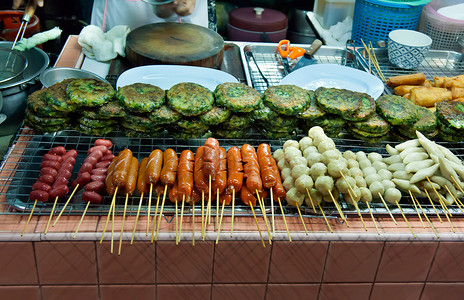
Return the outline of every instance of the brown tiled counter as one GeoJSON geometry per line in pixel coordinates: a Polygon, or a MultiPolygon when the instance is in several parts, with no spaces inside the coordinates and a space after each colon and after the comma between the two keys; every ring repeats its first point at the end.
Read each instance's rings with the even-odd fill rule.
{"type": "MultiPolygon", "coordinates": [[[[441,224],[435,216],[431,220],[439,235],[439,240],[428,224],[423,225],[417,217],[408,216],[415,238],[402,218],[397,216],[398,226],[389,218],[376,218],[380,236],[377,232],[369,215],[364,215],[365,229],[358,216],[349,216],[349,227],[334,218],[329,218],[332,234],[322,218],[303,218],[309,234],[305,234],[299,217],[286,217],[293,242],[289,243],[282,217],[276,216],[276,236],[271,245],[267,240],[266,226],[261,216],[259,220],[266,246],[261,243],[253,217],[237,216],[234,223],[234,236],[230,237],[231,217],[224,217],[219,244],[215,244],[216,236],[214,217],[208,227],[205,241],[201,241],[201,217],[195,217],[195,246],[192,245],[192,217],[185,216],[180,245],[175,244],[175,222],[161,222],[158,241],[150,243],[151,235],[145,236],[146,216],[141,215],[138,221],[134,244],[130,245],[131,234],[135,224],[135,216],[128,216],[125,221],[121,256],[117,254],[123,217],[117,216],[115,221],[113,253],[111,253],[111,229],[107,230],[102,245],[99,241],[107,216],[86,216],[75,239],[72,238],[80,217],[63,215],[55,227],[50,227],[48,233],[44,234],[48,216],[33,216],[25,234],[21,237],[28,215],[0,215],[0,299],[50,300],[55,299],[79,300],[160,299],[262,299],[271,300],[314,299],[327,300],[338,299],[461,299],[464,292],[464,219],[457,217],[451,219],[456,233],[452,232],[450,225],[445,218],[441,224]]],[[[79,67],[83,60],[76,37],[70,37],[56,65],[79,67]]]]}

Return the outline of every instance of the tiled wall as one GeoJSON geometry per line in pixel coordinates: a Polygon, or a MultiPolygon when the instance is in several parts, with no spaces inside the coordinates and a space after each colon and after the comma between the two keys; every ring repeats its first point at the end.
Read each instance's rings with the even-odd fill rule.
{"type": "MultiPolygon", "coordinates": [[[[290,300],[295,299],[389,299],[464,299],[464,243],[450,242],[346,242],[341,241],[276,242],[264,249],[259,241],[235,241],[216,244],[212,242],[197,242],[194,248],[190,243],[158,242],[155,246],[147,242],[136,242],[132,247],[126,242],[123,246],[121,256],[110,254],[110,243],[105,241],[102,246],[97,242],[0,242],[0,299],[52,300],[57,299],[75,300],[164,299],[265,299],[269,300],[280,299],[290,300]]],[[[119,244],[115,242],[115,254],[119,244]]]]}

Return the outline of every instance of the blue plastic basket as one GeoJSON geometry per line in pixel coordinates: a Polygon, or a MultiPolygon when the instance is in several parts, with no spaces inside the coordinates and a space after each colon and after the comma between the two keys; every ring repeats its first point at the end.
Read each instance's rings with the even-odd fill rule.
{"type": "Polygon", "coordinates": [[[367,45],[370,41],[375,47],[380,39],[387,42],[389,32],[398,29],[405,29],[416,30],[417,28],[423,7],[432,0],[420,0],[416,1],[412,0],[404,1],[406,0],[356,0],[353,21],[352,38],[355,42],[357,46],[362,46],[361,38],[367,45]]]}

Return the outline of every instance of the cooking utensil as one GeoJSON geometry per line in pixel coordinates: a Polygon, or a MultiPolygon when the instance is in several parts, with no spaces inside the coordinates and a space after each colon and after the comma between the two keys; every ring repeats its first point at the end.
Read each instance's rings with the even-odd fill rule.
{"type": "Polygon", "coordinates": [[[288,58],[292,59],[292,60],[303,55],[305,52],[304,48],[294,46],[290,46],[290,41],[288,40],[281,40],[278,45],[278,51],[282,58],[282,63],[284,67],[284,71],[285,75],[287,75],[291,72],[291,68],[288,61],[288,58]]]}
{"type": "Polygon", "coordinates": [[[0,61],[5,61],[6,59],[6,64],[0,66],[0,84],[11,80],[21,75],[27,67],[28,63],[26,57],[20,53],[16,51],[12,51],[8,49],[0,49],[0,61]]]}
{"type": "MultiPolygon", "coordinates": [[[[35,12],[37,5],[36,7],[36,2],[33,0],[29,0],[25,8],[24,14],[22,19],[21,24],[11,48],[12,52],[17,42],[22,39],[25,33],[28,24],[35,12]]],[[[8,62],[10,58],[10,56],[9,55],[7,61],[6,65],[8,65],[8,62]]]]}
{"type": "Polygon", "coordinates": [[[319,39],[315,39],[317,40],[314,40],[310,47],[306,50],[303,56],[293,68],[293,70],[296,70],[300,68],[309,65],[314,64],[318,61],[312,57],[322,45],[322,43],[319,39]]]}
{"type": "Polygon", "coordinates": [[[255,64],[260,75],[263,79],[266,84],[267,87],[269,87],[269,83],[267,79],[262,72],[254,56],[252,51],[248,48],[250,47],[245,47],[244,52],[245,55],[249,57],[248,58],[249,63],[252,59],[254,63],[255,64]]]}
{"type": "Polygon", "coordinates": [[[188,23],[181,23],[167,22],[165,23],[159,23],[149,24],[136,28],[128,34],[126,41],[126,52],[128,61],[135,66],[158,64],[166,64],[189,65],[214,68],[219,69],[222,63],[224,52],[224,40],[218,33],[202,26],[188,23]]]}

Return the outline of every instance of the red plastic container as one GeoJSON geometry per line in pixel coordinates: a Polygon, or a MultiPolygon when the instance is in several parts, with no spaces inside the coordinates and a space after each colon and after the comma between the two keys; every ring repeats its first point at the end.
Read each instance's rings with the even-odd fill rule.
{"type": "Polygon", "coordinates": [[[285,14],[281,12],[272,9],[255,7],[245,7],[231,10],[229,14],[228,33],[228,39],[235,41],[266,42],[278,42],[281,40],[286,38],[288,24],[288,20],[285,14]]]}
{"type": "MultiPolygon", "coordinates": [[[[24,12],[23,11],[9,10],[7,11],[0,11],[0,19],[4,25],[4,29],[0,33],[0,38],[7,41],[14,41],[15,38],[19,29],[24,12]]],[[[40,32],[40,23],[38,18],[35,14],[31,19],[26,28],[24,37],[26,38],[30,37],[35,34],[40,32]]]]}

